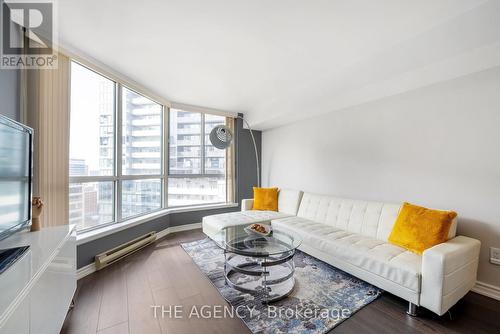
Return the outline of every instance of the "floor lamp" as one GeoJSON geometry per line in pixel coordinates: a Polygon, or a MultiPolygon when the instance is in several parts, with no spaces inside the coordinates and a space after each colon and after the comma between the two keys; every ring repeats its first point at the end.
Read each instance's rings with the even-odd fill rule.
{"type": "MultiPolygon", "coordinates": [[[[229,128],[225,125],[219,125],[214,127],[210,133],[209,139],[212,145],[218,149],[227,149],[230,145],[233,139],[233,134],[229,128]]],[[[251,128],[248,122],[241,116],[236,117],[242,119],[248,128],[253,142],[257,167],[257,186],[260,187],[260,168],[259,163],[258,152],[255,139],[251,128]]]]}

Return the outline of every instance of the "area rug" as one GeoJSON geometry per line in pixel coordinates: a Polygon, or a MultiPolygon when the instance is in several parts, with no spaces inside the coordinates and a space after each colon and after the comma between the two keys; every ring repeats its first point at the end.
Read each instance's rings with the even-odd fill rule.
{"type": "Polygon", "coordinates": [[[294,258],[296,283],[293,292],[286,298],[268,305],[262,303],[258,296],[234,290],[225,283],[224,274],[224,256],[222,250],[211,240],[207,238],[202,240],[182,244],[182,246],[200,269],[210,280],[235,311],[236,315],[243,320],[252,333],[271,333],[275,334],[284,333],[323,333],[327,332],[373,301],[381,295],[381,290],[359,279],[302,252],[297,250],[294,258]]]}

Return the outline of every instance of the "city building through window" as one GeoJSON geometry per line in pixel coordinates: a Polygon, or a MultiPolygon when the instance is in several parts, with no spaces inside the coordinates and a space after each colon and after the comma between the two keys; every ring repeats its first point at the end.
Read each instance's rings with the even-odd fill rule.
{"type": "Polygon", "coordinates": [[[211,203],[220,203],[226,201],[226,162],[225,151],[216,149],[210,144],[209,137],[210,132],[216,125],[225,124],[225,117],[175,109],[170,109],[169,144],[169,168],[168,191],[168,202],[170,206],[181,206],[211,203]]]}

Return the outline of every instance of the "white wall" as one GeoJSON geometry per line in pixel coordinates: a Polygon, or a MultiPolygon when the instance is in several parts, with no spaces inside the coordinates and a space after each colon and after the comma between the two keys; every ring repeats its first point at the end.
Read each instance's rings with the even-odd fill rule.
{"type": "Polygon", "coordinates": [[[493,69],[344,110],[320,116],[263,132],[263,184],[301,189],[312,192],[336,195],[350,198],[394,202],[408,201],[430,207],[456,210],[459,214],[459,233],[480,239],[482,244],[479,274],[479,280],[500,287],[500,266],[489,264],[489,246],[500,247],[500,67],[493,69]]]}

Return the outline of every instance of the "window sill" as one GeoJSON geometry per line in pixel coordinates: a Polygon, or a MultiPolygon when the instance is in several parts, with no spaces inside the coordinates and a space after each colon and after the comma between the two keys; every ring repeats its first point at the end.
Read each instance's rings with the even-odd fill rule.
{"type": "Polygon", "coordinates": [[[238,207],[238,203],[226,203],[222,204],[204,205],[197,206],[181,207],[165,209],[135,218],[119,223],[108,225],[88,231],[77,234],[77,245],[81,245],[117,232],[152,220],[169,214],[187,212],[207,210],[226,208],[238,207]]]}

